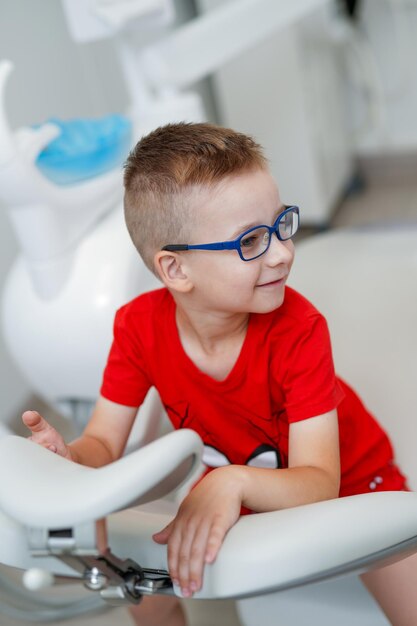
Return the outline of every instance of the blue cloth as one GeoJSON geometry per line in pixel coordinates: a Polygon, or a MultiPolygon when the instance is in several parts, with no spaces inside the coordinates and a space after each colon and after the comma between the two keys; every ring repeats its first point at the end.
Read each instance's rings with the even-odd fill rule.
{"type": "Polygon", "coordinates": [[[52,141],[39,155],[36,164],[45,176],[55,183],[61,185],[72,184],[95,177],[121,165],[126,158],[131,144],[132,125],[129,119],[121,115],[116,114],[93,120],[79,119],[64,121],[53,118],[49,119],[47,123],[52,123],[60,128],[61,134],[52,141]]]}

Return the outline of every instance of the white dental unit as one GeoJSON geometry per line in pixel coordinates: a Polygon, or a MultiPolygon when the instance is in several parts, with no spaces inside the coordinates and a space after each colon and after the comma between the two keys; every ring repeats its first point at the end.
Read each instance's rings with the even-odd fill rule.
{"type": "MultiPolygon", "coordinates": [[[[22,252],[11,271],[3,296],[3,330],[13,356],[35,392],[75,418],[87,412],[98,391],[101,373],[111,339],[112,319],[116,308],[140,292],[153,288],[157,283],[138,258],[125,229],[121,207],[121,170],[117,168],[84,181],[60,187],[46,178],[36,166],[37,157],[58,132],[53,125],[11,132],[4,104],[4,89],[13,65],[4,61],[0,66],[0,197],[6,203],[22,252]],[[33,354],[42,355],[34,367],[33,354]]],[[[170,515],[145,506],[171,492],[198,471],[201,449],[199,438],[189,430],[177,431],[150,443],[153,419],[148,415],[161,415],[158,399],[154,395],[143,409],[141,447],[112,465],[96,470],[69,463],[22,438],[7,435],[0,439],[0,474],[13,477],[0,483],[0,563],[26,570],[25,585],[37,591],[60,579],[81,583],[111,605],[136,602],[145,594],[173,592],[167,569],[165,549],[151,541],[151,533],[163,527],[170,515]],[[107,517],[107,542],[104,538],[103,524],[96,527],[96,521],[107,517]]],[[[228,534],[217,561],[206,569],[204,586],[196,598],[237,598],[243,625],[275,624],[277,607],[284,606],[286,625],[314,624],[346,626],[351,623],[353,610],[359,623],[382,626],[388,623],[360,589],[350,589],[344,578],[339,582],[340,602],[329,602],[333,582],[314,587],[303,585],[366,569],[417,551],[417,496],[413,493],[384,493],[351,497],[242,518],[228,534]],[[310,589],[321,599],[311,603],[310,589]],[[368,621],[360,621],[361,609],[368,621]]],[[[168,2],[101,2],[95,5],[103,28],[118,34],[120,56],[131,93],[134,140],[158,124],[182,119],[201,120],[205,115],[198,95],[181,90],[277,32],[283,32],[314,12],[331,19],[333,4],[330,0],[298,0],[290,3],[273,0],[233,0],[139,51],[121,37],[135,10],[139,19],[169,21],[172,8],[168,2]]],[[[384,280],[393,264],[382,252],[387,244],[382,235],[360,247],[347,232],[339,238],[325,235],[319,243],[300,245],[300,262],[312,275],[303,275],[295,269],[293,282],[327,314],[334,337],[341,337],[335,365],[361,389],[362,374],[355,380],[355,349],[372,335],[373,319],[355,327],[355,336],[346,340],[345,328],[355,310],[347,305],[358,297],[377,303],[382,328],[392,325],[392,312],[383,308],[384,280]],[[353,264],[333,252],[356,244],[357,274],[371,248],[379,264],[371,295],[365,283],[348,281],[353,264]],[[313,278],[331,263],[336,276],[345,276],[344,308],[334,307],[338,284],[335,278],[332,289],[315,290],[313,278]]],[[[415,337],[416,296],[408,292],[408,315],[396,329],[401,358],[409,366],[397,377],[395,388],[385,404],[387,429],[391,409],[394,418],[410,419],[417,402],[412,376],[417,361],[409,337],[415,337]]],[[[417,285],[416,235],[409,232],[400,243],[399,270],[417,285]]],[[[417,469],[411,449],[400,445],[400,461],[417,486],[417,469]]],[[[374,362],[388,357],[376,348],[374,362]]],[[[396,443],[404,437],[405,426],[398,428],[396,443]]],[[[398,299],[406,291],[400,281],[398,299]]],[[[380,374],[390,379],[390,369],[380,374]]]]}

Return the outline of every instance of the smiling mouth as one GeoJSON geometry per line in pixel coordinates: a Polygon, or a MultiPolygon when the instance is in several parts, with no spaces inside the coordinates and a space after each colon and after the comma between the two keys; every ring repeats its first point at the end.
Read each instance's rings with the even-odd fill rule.
{"type": "Polygon", "coordinates": [[[286,276],[276,280],[261,284],[257,285],[257,287],[264,287],[277,286],[285,282],[286,276]]]}

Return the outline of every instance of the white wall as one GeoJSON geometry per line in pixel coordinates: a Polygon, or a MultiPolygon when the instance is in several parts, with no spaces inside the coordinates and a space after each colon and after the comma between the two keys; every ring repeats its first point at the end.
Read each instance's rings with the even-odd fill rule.
{"type": "MultiPolygon", "coordinates": [[[[417,152],[417,124],[416,120],[417,102],[417,73],[416,69],[417,47],[417,0],[363,0],[360,15],[360,29],[371,51],[377,79],[382,96],[383,109],[380,111],[385,119],[384,127],[378,130],[360,133],[357,140],[357,152],[362,155],[391,154],[417,152]]],[[[365,120],[363,104],[366,99],[357,89],[352,98],[355,124],[359,129],[365,120]]]]}

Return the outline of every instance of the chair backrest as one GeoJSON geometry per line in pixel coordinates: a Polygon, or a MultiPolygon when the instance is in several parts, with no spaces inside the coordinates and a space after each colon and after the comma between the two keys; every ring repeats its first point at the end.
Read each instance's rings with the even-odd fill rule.
{"type": "Polygon", "coordinates": [[[296,257],[289,284],[307,297],[327,318],[332,338],[334,357],[337,373],[358,391],[364,402],[391,436],[399,463],[409,478],[412,487],[417,490],[417,227],[406,229],[353,229],[332,231],[303,240],[296,247],[296,257]]]}

